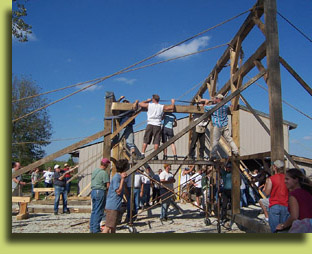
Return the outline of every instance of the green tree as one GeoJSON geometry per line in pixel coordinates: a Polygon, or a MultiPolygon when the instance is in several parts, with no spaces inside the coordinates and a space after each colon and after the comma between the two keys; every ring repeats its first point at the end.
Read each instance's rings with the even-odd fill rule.
{"type": "Polygon", "coordinates": [[[24,5],[25,4],[22,4],[27,2],[27,0],[12,0],[12,35],[16,38],[21,42],[27,42],[28,40],[28,34],[32,33],[31,28],[32,30],[32,26],[28,24],[24,21],[24,17],[28,16],[27,15],[27,10],[24,5]]]}
{"type": "MultiPolygon", "coordinates": [[[[21,162],[22,165],[26,165],[35,161],[43,157],[45,154],[43,147],[49,144],[49,140],[52,134],[52,129],[50,119],[47,110],[44,109],[12,123],[12,160],[21,162]]],[[[39,94],[40,89],[31,78],[13,76],[12,85],[12,120],[16,119],[45,105],[48,103],[47,99],[41,96],[34,97],[23,100],[20,99],[39,94]]]]}

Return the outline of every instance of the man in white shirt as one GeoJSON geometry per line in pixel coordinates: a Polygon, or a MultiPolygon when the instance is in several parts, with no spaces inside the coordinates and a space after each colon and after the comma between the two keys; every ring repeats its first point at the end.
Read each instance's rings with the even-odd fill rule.
{"type": "Polygon", "coordinates": [[[191,183],[194,187],[194,190],[196,197],[197,206],[201,206],[200,200],[200,196],[202,196],[202,171],[201,166],[197,171],[191,178],[191,183]]]}
{"type": "MultiPolygon", "coordinates": [[[[54,172],[52,172],[51,167],[48,167],[48,171],[43,171],[44,173],[42,177],[43,178],[45,178],[44,182],[45,188],[52,188],[53,186],[53,182],[52,182],[54,174],[54,172]]],[[[46,192],[46,196],[50,195],[48,194],[50,193],[46,192]]]]}
{"type": "Polygon", "coordinates": [[[166,221],[168,216],[168,211],[169,205],[171,201],[172,197],[169,197],[173,194],[167,189],[173,190],[173,184],[175,181],[174,177],[173,176],[171,172],[170,174],[171,166],[168,164],[164,164],[164,171],[162,171],[159,177],[160,177],[160,181],[163,185],[167,187],[168,188],[165,188],[161,186],[160,193],[162,202],[160,220],[162,221],[166,221]]]}
{"type": "MultiPolygon", "coordinates": [[[[160,97],[156,94],[154,94],[151,99],[149,99],[145,101],[139,103],[139,106],[147,109],[147,126],[145,131],[143,144],[142,149],[142,158],[146,157],[145,156],[145,152],[148,144],[150,144],[153,137],[154,150],[157,150],[159,146],[161,137],[161,124],[163,112],[169,110],[173,110],[175,101],[174,99],[171,99],[171,105],[163,105],[159,104],[160,97]],[[152,100],[152,103],[148,103],[151,102],[152,100]]],[[[158,160],[158,156],[154,156],[154,160],[158,160]]]]}

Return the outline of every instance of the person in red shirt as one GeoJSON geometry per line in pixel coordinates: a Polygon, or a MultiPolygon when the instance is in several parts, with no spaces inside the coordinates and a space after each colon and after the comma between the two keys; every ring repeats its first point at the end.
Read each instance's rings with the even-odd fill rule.
{"type": "Polygon", "coordinates": [[[63,168],[65,174],[65,178],[66,184],[67,195],[69,195],[71,186],[71,182],[67,183],[67,181],[69,181],[71,177],[71,173],[66,173],[70,169],[68,164],[66,162],[64,165],[64,170],[63,168]]]}
{"type": "Polygon", "coordinates": [[[295,168],[287,170],[285,178],[285,183],[289,191],[289,209],[290,215],[287,220],[282,223],[278,224],[276,228],[278,230],[283,230],[288,228],[292,226],[292,223],[296,220],[302,220],[306,218],[312,218],[312,182],[299,170],[295,168]]]}
{"type": "Polygon", "coordinates": [[[272,233],[276,231],[277,225],[286,221],[289,215],[288,208],[288,190],[285,184],[284,162],[280,160],[276,160],[273,164],[273,169],[274,175],[268,178],[267,178],[264,189],[264,193],[268,196],[270,196],[269,201],[269,208],[268,212],[269,216],[269,225],[272,233]]]}

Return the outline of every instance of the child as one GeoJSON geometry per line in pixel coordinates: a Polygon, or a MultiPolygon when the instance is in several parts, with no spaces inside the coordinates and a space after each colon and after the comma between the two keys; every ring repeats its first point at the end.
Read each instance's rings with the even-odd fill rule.
{"type": "Polygon", "coordinates": [[[127,160],[123,159],[116,162],[116,166],[117,172],[112,179],[109,188],[107,197],[105,211],[106,209],[106,221],[105,226],[103,230],[103,233],[115,233],[118,217],[118,213],[121,207],[122,201],[123,191],[125,179],[127,176],[126,172],[129,168],[129,164],[127,160]]]}

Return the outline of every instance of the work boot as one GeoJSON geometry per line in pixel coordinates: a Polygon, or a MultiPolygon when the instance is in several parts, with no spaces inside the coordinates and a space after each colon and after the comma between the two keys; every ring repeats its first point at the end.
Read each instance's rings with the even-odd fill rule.
{"type": "Polygon", "coordinates": [[[157,155],[151,160],[158,160],[158,156],[157,155]]]}
{"type": "Polygon", "coordinates": [[[167,155],[163,155],[163,160],[167,160],[168,158],[168,156],[167,155]]]}
{"type": "Polygon", "coordinates": [[[177,155],[174,155],[174,160],[178,160],[177,155]]]}

